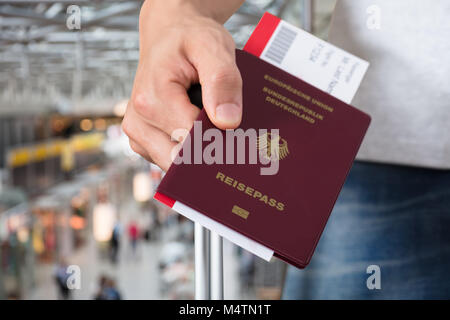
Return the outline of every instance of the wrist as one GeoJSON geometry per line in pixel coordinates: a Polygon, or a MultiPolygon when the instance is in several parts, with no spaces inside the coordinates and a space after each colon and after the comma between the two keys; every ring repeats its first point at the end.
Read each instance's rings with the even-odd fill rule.
{"type": "Polygon", "coordinates": [[[199,16],[212,19],[221,24],[223,24],[242,4],[246,0],[146,0],[142,6],[140,16],[141,18],[147,16],[153,12],[151,11],[156,11],[159,16],[169,19],[181,14],[187,16],[191,15],[195,16],[199,16]]]}

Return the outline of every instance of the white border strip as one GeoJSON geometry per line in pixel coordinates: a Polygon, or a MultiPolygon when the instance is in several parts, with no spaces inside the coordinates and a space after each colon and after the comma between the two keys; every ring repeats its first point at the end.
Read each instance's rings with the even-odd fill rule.
{"type": "Polygon", "coordinates": [[[274,253],[274,251],[264,246],[253,240],[248,238],[243,235],[220,223],[219,223],[212,219],[189,207],[178,201],[176,201],[172,208],[179,213],[191,220],[194,221],[216,233],[257,256],[267,261],[270,261],[274,253]]]}

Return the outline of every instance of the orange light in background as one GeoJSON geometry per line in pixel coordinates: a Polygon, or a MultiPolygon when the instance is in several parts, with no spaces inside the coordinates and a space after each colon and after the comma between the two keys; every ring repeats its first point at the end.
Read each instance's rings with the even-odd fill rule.
{"type": "Polygon", "coordinates": [[[43,227],[49,227],[53,225],[54,225],[54,212],[52,211],[41,211],[39,215],[40,216],[40,220],[43,227]]]}
{"type": "Polygon", "coordinates": [[[52,124],[53,128],[54,131],[56,132],[60,132],[64,129],[65,125],[64,121],[61,119],[57,119],[55,120],[54,120],[52,124]]]}
{"type": "Polygon", "coordinates": [[[93,126],[93,124],[92,120],[88,119],[84,119],[80,122],[80,126],[81,130],[85,131],[89,131],[92,130],[93,126]]]}
{"type": "Polygon", "coordinates": [[[102,118],[98,119],[96,119],[95,122],[95,129],[99,131],[105,131],[107,126],[106,120],[102,118]]]}
{"type": "Polygon", "coordinates": [[[70,223],[69,221],[71,227],[76,230],[80,230],[84,228],[85,226],[85,219],[81,217],[73,215],[70,219],[70,223]]]}

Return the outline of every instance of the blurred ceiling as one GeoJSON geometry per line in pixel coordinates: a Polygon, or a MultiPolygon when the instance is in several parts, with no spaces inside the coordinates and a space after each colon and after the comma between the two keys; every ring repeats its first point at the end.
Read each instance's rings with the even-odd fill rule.
{"type": "Polygon", "coordinates": [[[59,1],[0,1],[0,89],[0,103],[3,112],[58,110],[65,112],[81,112],[85,108],[92,108],[92,104],[96,103],[96,109],[100,112],[104,112],[100,101],[105,100],[111,110],[111,101],[117,100],[129,94],[138,58],[138,14],[142,1],[85,1],[81,0],[59,1]],[[80,29],[70,30],[67,24],[72,27],[79,11],[80,29]],[[69,7],[75,5],[79,7],[69,7]]]}
{"type": "MultiPolygon", "coordinates": [[[[66,0],[52,1],[48,0],[8,1],[0,0],[0,114],[55,111],[63,113],[102,113],[111,112],[114,104],[129,96],[139,56],[138,16],[143,0],[96,0],[92,1],[80,0],[66,0]],[[80,29],[71,29],[67,26],[73,26],[74,18],[77,14],[77,9],[80,14],[80,29]]],[[[298,24],[299,1],[267,0],[248,0],[242,8],[225,24],[236,40],[238,48],[243,45],[264,11],[269,11],[283,17],[294,16],[294,23],[298,24]]]]}

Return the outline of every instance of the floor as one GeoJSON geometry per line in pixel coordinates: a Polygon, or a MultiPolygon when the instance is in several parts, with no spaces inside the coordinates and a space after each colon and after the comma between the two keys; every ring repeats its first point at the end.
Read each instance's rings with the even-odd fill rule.
{"type": "MultiPolygon", "coordinates": [[[[133,255],[128,243],[124,243],[120,251],[117,265],[113,264],[103,256],[95,241],[92,239],[84,246],[67,259],[69,264],[79,266],[81,273],[81,288],[72,290],[72,299],[92,299],[98,289],[98,282],[100,275],[105,274],[115,279],[123,299],[164,299],[171,297],[160,290],[161,273],[158,267],[159,256],[165,241],[151,242],[141,242],[138,247],[137,256],[133,255]]],[[[235,246],[224,240],[224,291],[225,299],[235,299],[241,295],[239,283],[238,268],[238,261],[235,254],[235,246]]],[[[54,279],[55,265],[39,265],[35,271],[36,286],[26,297],[28,299],[58,299],[58,294],[54,279]]],[[[190,291],[194,291],[192,278],[190,291]]]]}

